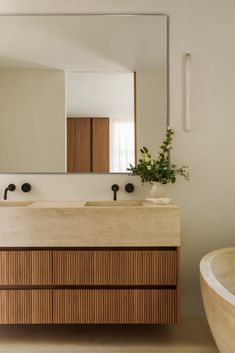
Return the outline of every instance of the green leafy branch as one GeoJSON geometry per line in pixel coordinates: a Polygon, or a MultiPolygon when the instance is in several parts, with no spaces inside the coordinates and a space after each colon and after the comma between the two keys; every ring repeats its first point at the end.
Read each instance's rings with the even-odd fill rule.
{"type": "Polygon", "coordinates": [[[163,184],[172,183],[176,182],[177,175],[183,176],[187,180],[189,180],[188,166],[177,167],[177,164],[170,164],[169,156],[169,152],[172,148],[172,141],[174,132],[171,128],[167,128],[166,135],[162,143],[159,148],[158,158],[156,159],[153,158],[152,154],[147,147],[140,148],[141,155],[141,159],[140,157],[139,162],[135,167],[131,164],[127,170],[132,173],[129,174],[135,176],[140,176],[142,183],[149,183],[158,182],[163,184]]]}

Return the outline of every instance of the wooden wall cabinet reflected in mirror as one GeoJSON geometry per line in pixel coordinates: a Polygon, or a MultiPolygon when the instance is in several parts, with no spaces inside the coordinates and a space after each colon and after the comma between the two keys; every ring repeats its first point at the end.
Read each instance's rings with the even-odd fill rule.
{"type": "Polygon", "coordinates": [[[109,173],[109,118],[67,118],[67,172],[72,173],[88,173],[92,172],[97,173],[109,173]]]}
{"type": "Polygon", "coordinates": [[[67,112],[68,116],[67,121],[67,172],[72,173],[93,173],[126,172],[130,163],[135,163],[135,74],[130,72],[123,73],[112,72],[88,72],[84,73],[76,72],[69,72],[66,76],[67,98],[67,112]]]}

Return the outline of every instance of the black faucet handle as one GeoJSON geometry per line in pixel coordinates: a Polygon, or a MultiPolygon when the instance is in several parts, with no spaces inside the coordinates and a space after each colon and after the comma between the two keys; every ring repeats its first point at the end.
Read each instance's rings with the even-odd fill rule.
{"type": "Polygon", "coordinates": [[[133,184],[131,183],[129,183],[125,185],[125,191],[128,193],[132,193],[134,190],[135,189],[133,184]]]}
{"type": "Polygon", "coordinates": [[[111,188],[112,191],[117,192],[119,189],[119,185],[115,184],[113,184],[111,188]]]}
{"type": "Polygon", "coordinates": [[[24,183],[23,185],[22,183],[21,190],[26,193],[31,191],[32,188],[30,184],[28,183],[24,183]]]}
{"type": "Polygon", "coordinates": [[[12,192],[15,191],[16,187],[15,184],[9,184],[8,186],[8,190],[12,192]]]}

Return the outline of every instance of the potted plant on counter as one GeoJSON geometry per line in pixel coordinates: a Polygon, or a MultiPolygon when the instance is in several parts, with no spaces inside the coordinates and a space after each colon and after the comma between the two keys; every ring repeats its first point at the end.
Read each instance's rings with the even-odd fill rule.
{"type": "Polygon", "coordinates": [[[175,183],[178,175],[183,176],[187,181],[189,178],[189,174],[187,170],[188,167],[184,165],[178,168],[176,164],[171,164],[169,158],[169,152],[172,148],[172,139],[174,132],[171,128],[168,128],[164,139],[162,143],[159,148],[160,150],[156,159],[152,155],[151,151],[146,147],[140,148],[141,156],[136,166],[131,165],[127,170],[132,173],[129,175],[140,176],[142,184],[147,183],[152,184],[151,195],[152,198],[160,198],[165,196],[166,190],[166,184],[171,183],[175,183]]]}

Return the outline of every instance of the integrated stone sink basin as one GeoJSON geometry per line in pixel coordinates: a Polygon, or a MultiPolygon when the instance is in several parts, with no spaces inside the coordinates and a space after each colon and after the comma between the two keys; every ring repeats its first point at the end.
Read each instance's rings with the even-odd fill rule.
{"type": "Polygon", "coordinates": [[[26,207],[32,204],[34,202],[32,201],[9,201],[5,200],[7,201],[0,201],[0,207],[26,207]]]}
{"type": "Polygon", "coordinates": [[[140,200],[118,200],[116,201],[88,201],[83,205],[86,206],[93,206],[97,207],[108,206],[108,207],[113,206],[143,206],[143,204],[144,202],[140,200]]]}
{"type": "Polygon", "coordinates": [[[167,205],[149,205],[142,200],[119,200],[117,201],[38,201],[34,202],[30,201],[0,202],[0,247],[99,247],[103,248],[110,247],[137,247],[180,246],[180,225],[179,208],[173,204],[167,205]]]}

